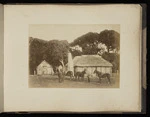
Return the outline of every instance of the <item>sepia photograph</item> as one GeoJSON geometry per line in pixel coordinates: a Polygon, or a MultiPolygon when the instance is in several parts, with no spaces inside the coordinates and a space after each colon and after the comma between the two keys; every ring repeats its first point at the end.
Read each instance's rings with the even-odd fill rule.
{"type": "Polygon", "coordinates": [[[120,24],[30,24],[29,27],[29,73],[28,84],[29,88],[119,88],[120,84],[120,24]]]}

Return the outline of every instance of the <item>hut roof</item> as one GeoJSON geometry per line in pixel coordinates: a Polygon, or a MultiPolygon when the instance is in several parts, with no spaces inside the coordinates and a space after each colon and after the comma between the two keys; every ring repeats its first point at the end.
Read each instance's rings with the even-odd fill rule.
{"type": "Polygon", "coordinates": [[[42,66],[43,65],[49,67],[53,67],[45,60],[43,60],[37,67],[37,68],[42,66]]]}
{"type": "Polygon", "coordinates": [[[73,60],[74,66],[112,66],[112,64],[101,57],[102,56],[96,55],[83,55],[81,56],[76,56],[73,60]]]}

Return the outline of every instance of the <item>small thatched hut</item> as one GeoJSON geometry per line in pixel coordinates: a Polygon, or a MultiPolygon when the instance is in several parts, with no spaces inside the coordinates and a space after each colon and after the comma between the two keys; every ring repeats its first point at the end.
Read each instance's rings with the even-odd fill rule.
{"type": "Polygon", "coordinates": [[[48,62],[44,60],[44,61],[41,62],[37,67],[37,75],[53,75],[54,73],[53,68],[48,62]]]}

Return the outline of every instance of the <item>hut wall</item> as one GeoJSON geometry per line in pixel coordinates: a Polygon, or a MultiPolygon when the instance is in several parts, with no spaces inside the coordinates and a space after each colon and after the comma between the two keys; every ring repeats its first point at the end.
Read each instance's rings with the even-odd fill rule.
{"type": "Polygon", "coordinates": [[[52,74],[50,75],[54,74],[53,69],[48,67],[44,67],[46,68],[37,68],[37,74],[40,75],[45,75],[52,74]]]}
{"type": "Polygon", "coordinates": [[[102,66],[98,67],[81,67],[79,66],[74,68],[75,72],[81,72],[86,68],[90,74],[93,74],[95,70],[96,69],[101,72],[103,73],[107,73],[112,74],[112,67],[100,67],[102,66]]]}
{"type": "Polygon", "coordinates": [[[47,70],[47,74],[52,74],[50,75],[54,74],[54,72],[52,68],[48,68],[47,70]]]}
{"type": "Polygon", "coordinates": [[[93,74],[96,68],[94,67],[87,67],[88,73],[93,74]]]}
{"type": "Polygon", "coordinates": [[[54,74],[53,68],[52,68],[48,66],[49,67],[43,66],[45,67],[41,66],[38,66],[37,69],[37,74],[40,75],[46,75],[50,74],[50,75],[54,74]]]}
{"type": "Polygon", "coordinates": [[[111,74],[112,72],[112,67],[97,67],[97,70],[103,73],[107,73],[111,74]]]}
{"type": "Polygon", "coordinates": [[[37,68],[37,73],[38,75],[42,75],[43,72],[42,72],[41,68],[37,68]]]}
{"type": "Polygon", "coordinates": [[[75,72],[82,72],[84,69],[84,67],[75,67],[75,72]]]}

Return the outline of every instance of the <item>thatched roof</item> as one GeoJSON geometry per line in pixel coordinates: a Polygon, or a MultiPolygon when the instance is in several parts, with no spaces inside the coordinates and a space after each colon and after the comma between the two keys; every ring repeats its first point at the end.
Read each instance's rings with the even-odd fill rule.
{"type": "Polygon", "coordinates": [[[74,66],[86,66],[84,67],[89,66],[107,66],[111,67],[112,65],[112,64],[101,57],[102,56],[96,55],[84,55],[80,56],[76,56],[73,60],[74,66]]]}
{"type": "Polygon", "coordinates": [[[37,66],[37,68],[42,66],[40,65],[48,66],[46,67],[51,67],[52,69],[52,66],[45,60],[44,60],[37,66]]]}

